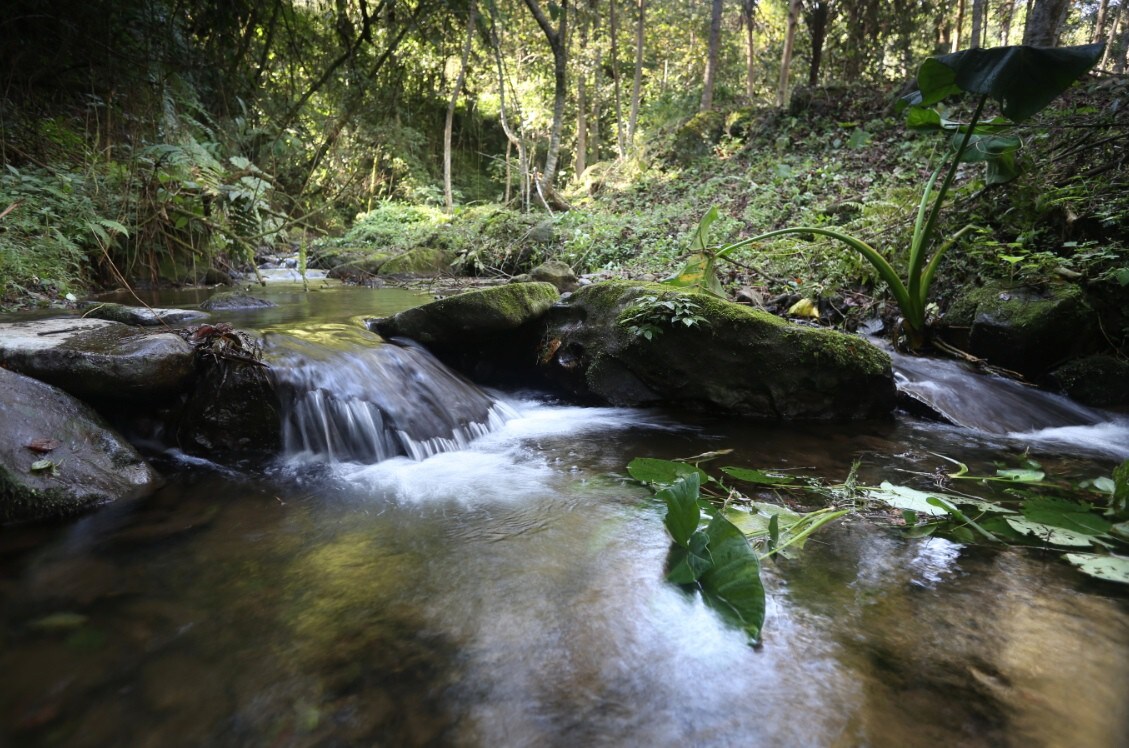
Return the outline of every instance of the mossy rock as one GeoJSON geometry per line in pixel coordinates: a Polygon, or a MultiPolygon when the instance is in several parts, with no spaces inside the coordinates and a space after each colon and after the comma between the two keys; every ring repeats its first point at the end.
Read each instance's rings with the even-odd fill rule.
{"type": "Polygon", "coordinates": [[[680,126],[674,135],[668,159],[677,163],[687,164],[710,154],[725,132],[725,115],[722,111],[712,110],[710,111],[697,113],[680,126]]]}
{"type": "Polygon", "coordinates": [[[274,302],[239,291],[226,291],[215,294],[204,301],[200,306],[204,311],[223,311],[262,308],[267,308],[277,306],[274,302]]]}
{"type": "Polygon", "coordinates": [[[1058,284],[1045,289],[1013,288],[994,284],[971,290],[954,301],[945,317],[943,332],[961,347],[995,365],[1015,371],[1031,378],[1038,378],[1060,362],[1092,352],[1101,339],[1098,320],[1080,288],[1072,284],[1058,284]]]}
{"type": "Polygon", "coordinates": [[[529,276],[533,281],[550,283],[562,293],[574,291],[579,287],[579,280],[569,265],[558,260],[550,260],[539,265],[531,270],[529,276]]]}
{"type": "Polygon", "coordinates": [[[355,282],[368,279],[378,274],[386,262],[390,259],[390,255],[383,253],[373,253],[366,257],[336,265],[328,271],[327,276],[333,279],[355,282]]]}
{"type": "Polygon", "coordinates": [[[801,326],[760,311],[703,294],[689,294],[652,284],[612,281],[583,287],[552,312],[539,359],[549,378],[577,395],[592,395],[618,406],[669,403],[769,420],[866,418],[887,414],[894,407],[895,391],[889,357],[864,339],[824,328],[801,326]],[[649,338],[629,330],[623,319],[638,309],[637,302],[650,295],[664,301],[680,295],[693,303],[701,320],[691,326],[659,320],[658,331],[649,338]]]}
{"type": "Polygon", "coordinates": [[[450,270],[454,257],[446,250],[436,247],[419,246],[389,259],[380,266],[379,275],[432,275],[450,270]]]}

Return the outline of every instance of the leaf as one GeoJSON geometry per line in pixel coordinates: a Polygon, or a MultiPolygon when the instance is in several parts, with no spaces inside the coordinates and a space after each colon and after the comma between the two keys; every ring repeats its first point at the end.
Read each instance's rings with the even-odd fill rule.
{"type": "Polygon", "coordinates": [[[1023,120],[1038,112],[1096,64],[1104,49],[1104,43],[1070,47],[1040,48],[1028,46],[1010,46],[987,49],[976,48],[927,59],[920,68],[918,74],[919,90],[904,99],[908,104],[932,105],[953,94],[967,92],[987,95],[999,101],[1004,115],[1015,121],[1023,120]]]}
{"type": "Polygon", "coordinates": [[[1034,497],[1025,502],[1022,511],[1024,517],[1030,521],[1089,535],[1099,535],[1109,533],[1113,523],[1088,510],[1083,506],[1067,500],[1044,497],[1034,497]]]}
{"type": "Polygon", "coordinates": [[[1104,555],[1084,553],[1067,553],[1063,556],[1081,571],[1093,577],[1109,581],[1125,584],[1129,584],[1129,557],[1113,555],[1104,555]]]}
{"type": "Polygon", "coordinates": [[[703,599],[728,620],[742,628],[753,642],[758,640],[765,618],[765,592],[760,576],[760,565],[756,555],[743,533],[723,516],[716,515],[705,530],[709,538],[708,547],[713,566],[698,579],[703,593],[703,599]]]}
{"type": "Polygon", "coordinates": [[[1040,483],[1044,481],[1046,476],[1044,472],[1040,470],[1020,468],[997,469],[997,479],[1001,479],[1012,482],[1027,483],[1040,483]]]}
{"type": "Polygon", "coordinates": [[[700,485],[708,480],[707,474],[696,466],[683,462],[651,458],[635,458],[627,466],[627,470],[630,476],[641,483],[662,485],[664,486],[673,484],[682,476],[693,474],[698,476],[700,485]]]}
{"type": "Polygon", "coordinates": [[[56,463],[49,459],[41,459],[41,460],[34,461],[30,467],[30,472],[38,472],[51,471],[56,467],[56,463]]]}
{"type": "Polygon", "coordinates": [[[1092,545],[1092,539],[1091,535],[1032,521],[1025,518],[1008,516],[1006,520],[1009,526],[1022,535],[1032,537],[1040,541],[1051,545],[1071,547],[1086,547],[1092,545]]]}
{"type": "Polygon", "coordinates": [[[802,298],[791,306],[787,313],[796,316],[819,319],[820,315],[818,308],[812,300],[806,298],[802,298]]]}
{"type": "Polygon", "coordinates": [[[701,511],[697,501],[699,494],[699,477],[695,472],[681,477],[673,484],[657,492],[657,496],[667,504],[667,513],[664,519],[664,523],[674,542],[682,547],[689,547],[689,542],[701,519],[701,511]]]}
{"type": "Polygon", "coordinates": [[[975,507],[983,511],[1002,513],[1014,513],[1012,509],[974,498],[940,492],[926,492],[904,486],[894,485],[884,481],[878,488],[868,487],[865,491],[867,498],[887,504],[895,508],[935,516],[941,516],[948,513],[945,509],[930,502],[929,498],[940,498],[952,503],[975,507]]]}
{"type": "Polygon", "coordinates": [[[667,581],[677,584],[693,584],[713,565],[708,553],[709,536],[702,530],[697,530],[691,537],[687,547],[673,545],[667,559],[668,569],[666,577],[667,581]]]}
{"type": "Polygon", "coordinates": [[[795,483],[797,479],[793,476],[768,472],[757,469],[749,469],[730,466],[720,468],[722,472],[740,481],[760,485],[779,485],[795,483]]]}
{"type": "Polygon", "coordinates": [[[56,449],[60,446],[60,442],[56,440],[47,438],[40,438],[32,441],[24,446],[28,449],[41,454],[50,452],[56,449]]]}

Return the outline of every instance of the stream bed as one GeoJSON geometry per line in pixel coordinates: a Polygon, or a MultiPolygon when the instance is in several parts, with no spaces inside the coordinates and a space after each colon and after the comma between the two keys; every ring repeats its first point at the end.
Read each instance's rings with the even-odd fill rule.
{"type": "MultiPolygon", "coordinates": [[[[668,544],[660,503],[624,475],[634,456],[676,458],[729,448],[728,465],[793,469],[841,480],[859,459],[859,480],[873,484],[948,467],[941,454],[980,472],[1027,449],[1051,473],[1078,479],[1110,474],[1121,444],[1026,440],[1022,434],[993,435],[900,413],[894,420],[848,424],[767,425],[652,410],[581,407],[535,392],[495,392],[501,415],[490,433],[472,434],[460,449],[377,461],[284,454],[265,468],[218,464],[170,450],[147,453],[169,483],[148,500],[110,505],[69,523],[0,528],[0,746],[908,746],[1129,746],[1129,597],[1123,587],[1085,577],[1052,553],[964,546],[938,538],[910,539],[872,517],[851,514],[813,536],[798,558],[764,563],[769,606],[762,647],[754,649],[700,600],[662,579],[668,544]]],[[[224,316],[237,325],[326,345],[357,345],[357,318],[399,310],[426,300],[407,291],[269,289],[279,308],[224,316]]],[[[203,297],[161,297],[163,305],[192,305],[203,297]]]]}

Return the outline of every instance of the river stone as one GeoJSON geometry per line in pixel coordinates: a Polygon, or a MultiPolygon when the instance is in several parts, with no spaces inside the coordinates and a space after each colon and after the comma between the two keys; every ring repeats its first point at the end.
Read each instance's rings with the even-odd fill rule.
{"type": "Polygon", "coordinates": [[[460,347],[516,330],[541,317],[560,298],[557,289],[550,284],[534,282],[502,285],[474,290],[438,300],[400,312],[388,318],[369,320],[369,328],[386,338],[406,337],[431,347],[445,348],[460,347]]]}
{"type": "Polygon", "coordinates": [[[0,367],[0,523],[65,517],[103,503],[146,495],[160,486],[161,478],[123,438],[107,426],[91,408],[60,389],[0,367]],[[34,463],[50,461],[50,468],[31,470],[34,463]]]}
{"type": "Polygon", "coordinates": [[[94,303],[82,314],[86,318],[107,320],[137,326],[180,325],[209,317],[206,312],[195,310],[137,307],[113,303],[94,303]]]}
{"type": "Polygon", "coordinates": [[[562,293],[570,292],[579,287],[579,282],[577,277],[570,266],[560,260],[550,260],[536,267],[530,271],[530,276],[533,281],[550,283],[562,293]]]}
{"type": "Polygon", "coordinates": [[[1071,398],[1090,406],[1109,408],[1123,407],[1129,405],[1129,363],[1110,355],[1099,354],[1070,361],[1050,372],[1049,379],[1071,398]]]}
{"type": "Polygon", "coordinates": [[[273,307],[277,305],[273,302],[238,291],[226,291],[212,295],[200,305],[204,311],[223,311],[273,307]]]}
{"type": "Polygon", "coordinates": [[[538,358],[550,379],[577,395],[593,395],[614,405],[674,404],[769,420],[865,418],[887,414],[894,406],[896,395],[889,357],[864,339],[824,328],[796,325],[764,312],[702,294],[687,294],[652,284],[610,281],[581,288],[552,311],[538,358]],[[618,320],[635,301],[645,296],[672,297],[676,295],[690,296],[704,320],[693,326],[665,323],[650,340],[627,330],[618,320]]]}
{"type": "Polygon", "coordinates": [[[1097,316],[1087,303],[1081,288],[1072,284],[1062,284],[1045,289],[1007,288],[996,284],[970,290],[953,303],[945,317],[945,335],[969,352],[995,365],[1018,372],[1029,378],[1039,378],[1056,364],[1091,352],[1100,335],[1097,316]],[[949,334],[962,328],[967,331],[967,339],[949,334]]]}
{"type": "Polygon", "coordinates": [[[0,324],[0,365],[57,386],[78,397],[105,398],[163,397],[183,391],[193,379],[195,354],[191,346],[176,334],[146,330],[111,321],[79,318],[50,319],[0,324]]]}

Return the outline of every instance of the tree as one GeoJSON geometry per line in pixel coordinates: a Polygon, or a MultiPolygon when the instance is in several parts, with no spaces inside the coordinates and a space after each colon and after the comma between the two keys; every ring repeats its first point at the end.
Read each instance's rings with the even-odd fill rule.
{"type": "Polygon", "coordinates": [[[445,206],[448,213],[454,212],[451,166],[451,146],[453,125],[456,103],[465,83],[466,71],[474,37],[476,8],[474,0],[469,0],[467,12],[467,23],[465,40],[460,60],[459,72],[450,97],[444,129],[444,149],[443,153],[445,206]]]}
{"type": "Polygon", "coordinates": [[[970,36],[967,48],[977,48],[982,46],[982,41],[986,24],[985,11],[986,0],[973,0],[972,5],[972,14],[970,36]]]}
{"type": "Polygon", "coordinates": [[[746,72],[746,95],[750,100],[755,96],[756,79],[755,74],[756,70],[755,59],[755,17],[757,9],[757,0],[741,0],[741,24],[745,32],[746,72]]]}
{"type": "Polygon", "coordinates": [[[544,167],[537,180],[537,185],[542,198],[547,203],[562,203],[556,196],[554,184],[557,170],[567,92],[567,52],[566,41],[568,10],[568,0],[561,0],[557,14],[559,24],[555,28],[537,0],[524,0],[525,4],[532,14],[543,33],[552,51],[554,63],[554,100],[552,122],[544,167]]]}
{"type": "Polygon", "coordinates": [[[1053,47],[1057,45],[1061,26],[1070,6],[1069,0],[1034,0],[1028,13],[1023,38],[1023,45],[1043,47],[1053,47]]]}
{"type": "Polygon", "coordinates": [[[801,0],[790,0],[786,31],[776,96],[776,105],[780,107],[786,105],[788,94],[788,85],[796,28],[800,11],[801,0]]]}
{"type": "Polygon", "coordinates": [[[700,111],[705,112],[711,110],[713,103],[713,99],[719,61],[722,12],[722,0],[712,0],[711,17],[708,46],[707,61],[700,107],[700,111]]]}
{"type": "Polygon", "coordinates": [[[637,0],[637,12],[635,42],[635,59],[627,137],[629,147],[633,146],[637,126],[640,103],[643,63],[644,58],[645,24],[645,18],[646,0],[637,0]]]}
{"type": "Polygon", "coordinates": [[[611,65],[613,82],[615,115],[616,119],[616,149],[618,159],[624,159],[626,150],[626,134],[624,130],[624,122],[622,114],[622,100],[618,60],[617,21],[615,0],[609,0],[609,24],[611,65]]]}
{"type": "Polygon", "coordinates": [[[824,45],[826,38],[832,3],[828,0],[816,0],[807,4],[804,11],[804,20],[809,30],[811,45],[811,61],[809,71],[808,86],[814,86],[818,84],[824,45]]]}

